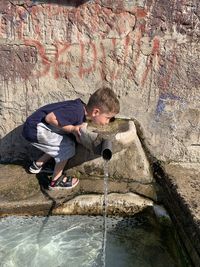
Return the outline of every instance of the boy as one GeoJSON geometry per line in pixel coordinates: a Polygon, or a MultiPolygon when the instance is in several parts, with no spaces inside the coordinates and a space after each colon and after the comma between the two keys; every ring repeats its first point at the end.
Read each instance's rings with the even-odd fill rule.
{"type": "Polygon", "coordinates": [[[38,173],[42,170],[45,163],[53,157],[55,161],[55,166],[51,182],[49,188],[50,189],[62,188],[67,189],[75,187],[79,181],[77,178],[68,177],[62,173],[68,160],[75,155],[75,141],[79,142],[80,130],[86,120],[86,117],[96,124],[99,125],[105,125],[109,123],[110,119],[118,113],[120,108],[118,99],[111,89],[104,87],[99,89],[94,93],[90,97],[86,106],[81,100],[82,99],[71,100],[50,104],[42,107],[35,111],[32,115],[28,117],[24,125],[22,134],[26,140],[30,141],[34,146],[45,152],[37,161],[33,162],[29,169],[30,173],[38,173]]]}

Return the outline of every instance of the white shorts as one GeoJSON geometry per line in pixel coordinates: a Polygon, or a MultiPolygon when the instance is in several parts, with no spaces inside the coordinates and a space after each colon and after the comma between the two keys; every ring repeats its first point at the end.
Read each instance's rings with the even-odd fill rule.
{"type": "Polygon", "coordinates": [[[54,158],[56,163],[58,163],[62,161],[67,160],[75,155],[75,141],[67,134],[63,131],[53,126],[47,125],[43,123],[39,123],[37,126],[37,138],[38,142],[31,143],[31,144],[47,154],[54,158]]]}

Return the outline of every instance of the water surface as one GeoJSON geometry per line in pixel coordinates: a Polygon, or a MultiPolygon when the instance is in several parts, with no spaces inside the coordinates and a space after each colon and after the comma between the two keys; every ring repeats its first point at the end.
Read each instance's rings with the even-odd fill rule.
{"type": "MultiPolygon", "coordinates": [[[[13,216],[0,219],[0,266],[3,267],[65,267],[83,267],[104,266],[102,259],[102,248],[104,231],[103,230],[103,217],[87,216],[63,216],[37,217],[17,217],[13,216]]],[[[188,266],[177,247],[170,233],[169,229],[162,229],[162,227],[157,227],[148,216],[144,215],[139,216],[124,218],[120,217],[116,218],[107,217],[107,236],[105,266],[110,267],[177,267],[188,266]]]]}

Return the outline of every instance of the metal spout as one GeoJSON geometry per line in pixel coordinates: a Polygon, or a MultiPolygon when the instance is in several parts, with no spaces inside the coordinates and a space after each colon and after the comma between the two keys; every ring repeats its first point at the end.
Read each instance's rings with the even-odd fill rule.
{"type": "Polygon", "coordinates": [[[112,142],[111,140],[103,139],[96,147],[94,144],[93,149],[94,154],[99,155],[101,155],[105,161],[106,160],[109,161],[112,157],[112,142]]]}
{"type": "Polygon", "coordinates": [[[112,157],[112,141],[110,140],[103,140],[102,143],[101,154],[104,160],[108,160],[107,161],[111,159],[112,157]]]}

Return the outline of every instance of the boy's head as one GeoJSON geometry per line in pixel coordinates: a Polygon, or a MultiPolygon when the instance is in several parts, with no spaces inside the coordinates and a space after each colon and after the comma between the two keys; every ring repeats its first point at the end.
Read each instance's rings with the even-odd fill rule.
{"type": "Polygon", "coordinates": [[[111,118],[112,118],[118,113],[120,109],[120,105],[118,100],[115,94],[110,88],[104,87],[103,87],[94,92],[90,97],[87,105],[86,106],[86,110],[88,115],[94,123],[102,125],[108,124],[111,118]]]}

